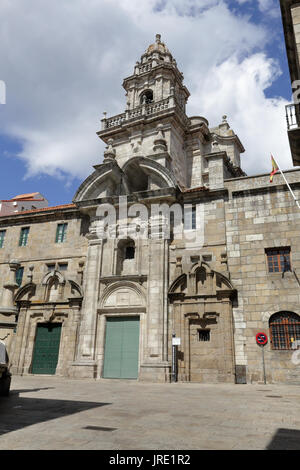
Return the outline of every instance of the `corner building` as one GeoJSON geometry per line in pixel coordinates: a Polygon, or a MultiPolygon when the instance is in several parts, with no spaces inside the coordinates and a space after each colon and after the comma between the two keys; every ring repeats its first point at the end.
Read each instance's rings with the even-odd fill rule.
{"type": "MultiPolygon", "coordinates": [[[[164,382],[171,380],[172,335],[181,339],[177,349],[177,380],[205,383],[257,383],[263,381],[262,352],[256,341],[256,333],[267,333],[268,342],[264,349],[266,377],[269,383],[299,383],[299,365],[292,360],[300,335],[300,230],[300,213],[280,175],[276,174],[271,185],[268,174],[248,176],[242,170],[240,156],[245,149],[224,115],[219,125],[212,128],[203,116],[186,116],[186,104],[189,94],[173,56],[157,34],[154,44],[150,45],[134,68],[134,73],[123,81],[126,97],[126,111],[118,115],[102,118],[102,128],[97,134],[106,144],[103,163],[94,165],[94,172],[81,184],[71,204],[46,208],[0,217],[1,250],[0,255],[1,291],[0,336],[9,346],[13,374],[52,374],[81,378],[129,378],[143,381],[164,382]],[[118,237],[103,239],[97,227],[99,206],[107,202],[120,214],[120,201],[126,198],[128,209],[138,203],[149,209],[149,238],[123,237],[120,219],[108,229],[117,231],[118,237]],[[168,230],[167,219],[151,211],[152,204],[165,204],[192,208],[184,222],[187,229],[194,229],[198,215],[202,214],[202,236],[191,241],[180,238],[172,226],[170,236],[158,238],[155,234],[168,230]]],[[[300,181],[299,169],[287,171],[287,179],[299,197],[300,181]]]]}

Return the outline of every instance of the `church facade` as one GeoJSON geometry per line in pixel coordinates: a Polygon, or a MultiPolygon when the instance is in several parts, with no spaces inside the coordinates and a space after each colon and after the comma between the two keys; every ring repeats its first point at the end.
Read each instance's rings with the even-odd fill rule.
{"type": "MultiPolygon", "coordinates": [[[[106,144],[103,163],[94,165],[94,170],[78,189],[71,204],[43,208],[0,217],[0,270],[1,276],[0,339],[8,345],[13,374],[53,374],[76,378],[112,378],[159,382],[177,381],[207,383],[300,383],[300,359],[297,352],[300,345],[300,212],[280,174],[276,174],[271,184],[269,174],[246,176],[241,167],[241,155],[245,149],[225,117],[212,128],[204,116],[186,116],[186,105],[189,94],[175,60],[158,35],[134,67],[133,74],[123,81],[127,101],[125,111],[119,115],[102,119],[102,128],[97,134],[106,144]],[[263,333],[269,338],[263,349],[256,341],[257,333],[263,333]],[[104,225],[110,211],[114,219],[104,225]],[[178,210],[177,224],[171,208],[178,210]]],[[[300,170],[294,168],[285,174],[295,194],[300,196],[300,170]]]]}

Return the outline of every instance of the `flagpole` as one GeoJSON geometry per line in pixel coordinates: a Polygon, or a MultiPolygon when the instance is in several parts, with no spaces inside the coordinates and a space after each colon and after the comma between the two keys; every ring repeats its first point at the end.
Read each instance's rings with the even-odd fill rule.
{"type": "Polygon", "coordinates": [[[288,190],[289,188],[291,194],[299,209],[300,209],[300,205],[297,199],[288,182],[284,174],[278,164],[273,155],[273,158],[278,167],[279,170],[285,182],[288,187],[288,190]]]}

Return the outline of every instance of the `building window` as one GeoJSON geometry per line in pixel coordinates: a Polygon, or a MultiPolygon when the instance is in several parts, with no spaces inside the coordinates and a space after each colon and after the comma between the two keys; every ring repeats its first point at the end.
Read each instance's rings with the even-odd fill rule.
{"type": "Polygon", "coordinates": [[[6,234],[6,230],[1,230],[0,233],[0,248],[2,248],[4,244],[5,234],[6,234]]]}
{"type": "Polygon", "coordinates": [[[300,317],[296,314],[292,312],[279,312],[271,316],[269,321],[270,333],[270,340],[272,349],[281,350],[285,350],[296,349],[297,345],[296,340],[300,341],[300,317]]]}
{"type": "Polygon", "coordinates": [[[68,263],[58,263],[58,270],[61,271],[67,271],[68,265],[68,263]]]}
{"type": "Polygon", "coordinates": [[[268,264],[268,270],[270,273],[291,271],[290,252],[290,247],[286,247],[282,248],[278,248],[266,249],[267,260],[268,264]]]}
{"type": "Polygon", "coordinates": [[[196,207],[194,206],[188,206],[184,208],[184,230],[195,230],[196,228],[196,207]]]}
{"type": "Polygon", "coordinates": [[[125,248],[124,259],[134,259],[135,255],[135,247],[133,246],[126,246],[125,248]]]}
{"type": "Polygon", "coordinates": [[[28,227],[23,227],[21,230],[20,234],[19,245],[20,246],[26,246],[28,241],[28,237],[30,228],[28,227]]]}
{"type": "Polygon", "coordinates": [[[23,277],[24,269],[24,267],[19,267],[16,272],[16,282],[19,288],[21,286],[23,277]]]}
{"type": "Polygon", "coordinates": [[[205,342],[210,341],[210,330],[208,329],[199,329],[198,332],[198,340],[202,342],[205,342]]]}
{"type": "Polygon", "coordinates": [[[141,104],[148,104],[152,102],[153,102],[153,91],[151,90],[147,90],[141,94],[140,101],[141,104]]]}
{"type": "Polygon", "coordinates": [[[67,223],[57,224],[56,239],[56,243],[62,243],[66,240],[66,236],[67,228],[68,224],[67,223]]]}
{"type": "Polygon", "coordinates": [[[49,272],[54,271],[55,269],[55,263],[50,263],[46,265],[48,273],[49,272]]]}
{"type": "Polygon", "coordinates": [[[134,269],[135,265],[134,258],[135,260],[135,244],[133,240],[129,239],[121,239],[118,244],[117,255],[116,272],[117,276],[125,273],[128,274],[133,274],[134,269]]]}

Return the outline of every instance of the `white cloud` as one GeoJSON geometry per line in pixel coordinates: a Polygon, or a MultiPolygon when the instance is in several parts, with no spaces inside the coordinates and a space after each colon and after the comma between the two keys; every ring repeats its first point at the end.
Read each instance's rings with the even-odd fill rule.
{"type": "Polygon", "coordinates": [[[266,11],[270,9],[273,5],[273,0],[258,0],[259,7],[261,11],[266,11]]]}
{"type": "Polygon", "coordinates": [[[263,53],[258,53],[239,62],[236,57],[232,57],[217,67],[213,67],[207,77],[200,82],[194,96],[191,112],[192,115],[201,104],[205,115],[209,120],[211,124],[221,124],[223,114],[227,115],[230,126],[238,135],[246,150],[242,157],[242,167],[249,174],[253,174],[270,171],[270,153],[275,156],[280,166],[284,169],[292,166],[286,128],[285,113],[285,105],[288,104],[283,98],[279,97],[271,99],[266,99],[264,92],[280,72],[275,61],[266,57],[263,53]]]}
{"type": "MultiPolygon", "coordinates": [[[[279,12],[279,5],[277,0],[257,0],[255,7],[259,7],[258,8],[262,13],[267,14],[272,17],[274,17],[278,16],[279,12]]],[[[242,5],[242,4],[249,3],[253,5],[253,0],[236,0],[238,3],[242,5]]]]}
{"type": "Polygon", "coordinates": [[[28,175],[45,174],[84,177],[92,171],[92,165],[101,162],[104,146],[96,135],[103,110],[110,116],[125,110],[125,93],[121,86],[123,78],[131,74],[136,61],[159,32],[173,54],[185,76],[185,83],[191,93],[189,108],[193,114],[207,115],[212,125],[217,125],[223,113],[228,114],[231,123],[248,151],[243,161],[256,172],[264,170],[260,156],[265,153],[266,143],[274,141],[281,154],[288,155],[282,98],[271,100],[264,97],[264,91],[278,73],[278,66],[256,50],[263,50],[268,38],[268,32],[258,25],[250,24],[246,17],[234,15],[223,0],[77,0],[71,2],[58,0],[1,1],[0,14],[4,21],[0,31],[0,50],[1,78],[7,85],[7,103],[1,117],[1,130],[23,141],[23,150],[19,156],[27,163],[28,175]]]}

